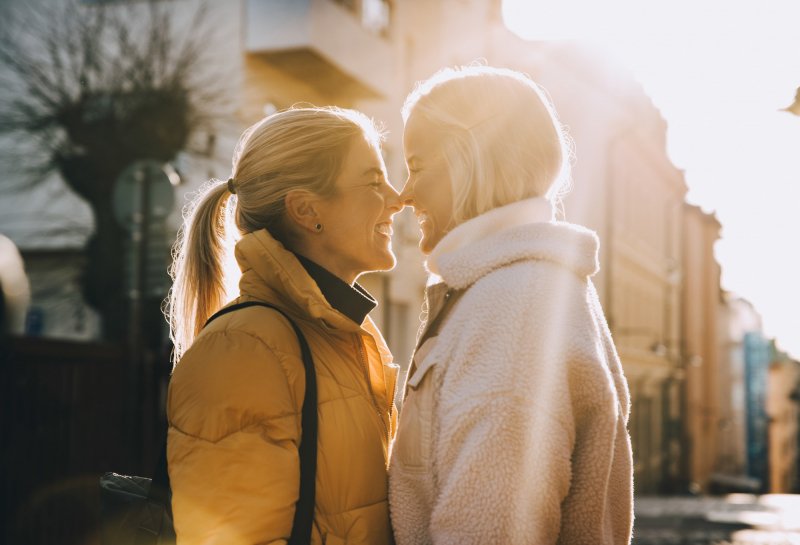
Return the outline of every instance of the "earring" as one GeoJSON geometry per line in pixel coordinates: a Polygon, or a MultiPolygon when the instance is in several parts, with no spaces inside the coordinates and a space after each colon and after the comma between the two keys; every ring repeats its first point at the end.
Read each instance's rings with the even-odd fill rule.
{"type": "Polygon", "coordinates": [[[322,224],[320,223],[316,223],[314,227],[317,232],[321,232],[323,228],[322,224]]]}

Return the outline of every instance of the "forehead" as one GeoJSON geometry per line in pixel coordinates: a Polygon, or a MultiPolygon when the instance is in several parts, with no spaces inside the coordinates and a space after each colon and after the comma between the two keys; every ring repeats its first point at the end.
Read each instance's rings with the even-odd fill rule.
{"type": "Polygon", "coordinates": [[[432,122],[423,116],[412,113],[407,122],[404,129],[403,140],[406,157],[424,155],[427,150],[429,152],[440,143],[442,134],[440,129],[432,122]]]}
{"type": "Polygon", "coordinates": [[[342,166],[342,171],[351,175],[366,171],[369,169],[375,169],[384,170],[383,160],[379,150],[375,143],[370,140],[365,136],[358,136],[353,139],[342,166]]]}

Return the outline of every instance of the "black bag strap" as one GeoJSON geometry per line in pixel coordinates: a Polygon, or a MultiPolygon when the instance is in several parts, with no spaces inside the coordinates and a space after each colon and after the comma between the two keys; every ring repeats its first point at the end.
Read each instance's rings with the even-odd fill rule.
{"type": "Polygon", "coordinates": [[[148,492],[148,501],[158,503],[167,506],[169,512],[171,515],[171,506],[169,501],[169,493],[170,487],[168,474],[166,450],[166,437],[164,443],[164,447],[161,451],[157,464],[154,476],[152,480],[150,488],[148,492]]]}
{"type": "MultiPolygon", "coordinates": [[[[210,317],[206,322],[204,327],[220,316],[240,309],[255,306],[269,307],[283,315],[292,327],[299,341],[305,374],[306,385],[302,408],[302,424],[301,441],[299,447],[300,473],[299,496],[296,507],[289,545],[310,545],[312,527],[314,518],[318,427],[316,375],[312,355],[305,337],[294,321],[281,309],[271,304],[258,301],[248,301],[225,307],[210,317]]],[[[163,491],[169,489],[166,459],[166,442],[154,479],[154,484],[161,483],[163,491]]],[[[159,486],[151,486],[152,493],[159,486]]]]}
{"type": "Polygon", "coordinates": [[[271,308],[283,315],[292,327],[299,341],[305,374],[306,384],[301,416],[302,429],[300,445],[298,449],[301,473],[300,477],[299,496],[296,506],[291,536],[288,545],[310,545],[314,515],[317,454],[317,431],[318,427],[316,375],[312,355],[304,335],[294,321],[281,309],[271,304],[258,301],[250,301],[236,304],[222,309],[209,318],[205,325],[217,318],[232,311],[253,306],[261,306],[271,308]]]}

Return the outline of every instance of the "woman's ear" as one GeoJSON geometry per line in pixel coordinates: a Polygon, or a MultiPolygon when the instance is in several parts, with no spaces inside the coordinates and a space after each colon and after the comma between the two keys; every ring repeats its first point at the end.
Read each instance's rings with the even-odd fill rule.
{"type": "Polygon", "coordinates": [[[284,201],[287,219],[297,228],[303,232],[319,232],[317,226],[320,225],[320,219],[318,211],[320,198],[307,190],[291,190],[285,197],[284,201]]]}

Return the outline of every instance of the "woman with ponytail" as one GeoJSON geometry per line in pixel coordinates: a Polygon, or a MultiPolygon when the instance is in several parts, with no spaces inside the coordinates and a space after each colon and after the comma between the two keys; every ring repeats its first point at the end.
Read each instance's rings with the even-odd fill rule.
{"type": "Polygon", "coordinates": [[[393,402],[397,371],[382,336],[368,316],[377,303],[355,280],[363,272],[391,269],[395,263],[390,236],[393,215],[402,208],[398,194],[388,182],[380,150],[382,136],[369,119],[356,111],[333,108],[297,108],[273,114],[246,130],[234,154],[232,174],[228,181],[212,180],[193,202],[176,246],[168,313],[175,350],[175,365],[168,396],[168,462],[174,522],[179,545],[209,544],[244,545],[286,543],[291,535],[300,479],[299,454],[305,381],[299,339],[285,315],[301,329],[313,357],[318,393],[318,445],[315,510],[310,543],[388,544],[392,541],[388,515],[386,470],[389,447],[397,423],[393,402]],[[265,302],[281,310],[252,305],[221,316],[204,328],[206,321],[224,306],[245,302],[265,302]],[[228,260],[233,256],[238,264],[238,293],[233,292],[228,260]]]}

